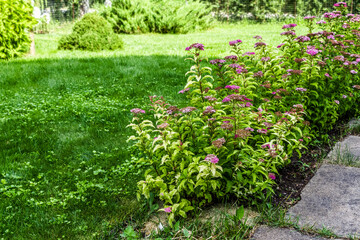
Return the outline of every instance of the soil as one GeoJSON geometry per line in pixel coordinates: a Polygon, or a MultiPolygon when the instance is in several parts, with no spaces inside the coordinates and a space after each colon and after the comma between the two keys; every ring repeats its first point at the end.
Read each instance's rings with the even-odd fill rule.
{"type": "Polygon", "coordinates": [[[316,172],[321,165],[321,161],[329,152],[335,143],[350,134],[345,134],[346,124],[342,123],[329,133],[330,144],[318,146],[308,146],[308,149],[303,149],[301,156],[295,152],[291,159],[291,163],[284,168],[279,170],[278,178],[274,181],[278,184],[275,190],[275,194],[273,197],[273,204],[276,205],[287,208],[297,203],[301,198],[301,192],[316,172]]]}

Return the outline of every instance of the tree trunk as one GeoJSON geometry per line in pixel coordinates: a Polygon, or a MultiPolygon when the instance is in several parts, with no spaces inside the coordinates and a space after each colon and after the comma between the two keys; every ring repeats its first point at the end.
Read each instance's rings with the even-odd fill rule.
{"type": "Polygon", "coordinates": [[[80,17],[81,17],[86,14],[89,10],[90,9],[89,0],[82,0],[80,6],[80,17]]]}

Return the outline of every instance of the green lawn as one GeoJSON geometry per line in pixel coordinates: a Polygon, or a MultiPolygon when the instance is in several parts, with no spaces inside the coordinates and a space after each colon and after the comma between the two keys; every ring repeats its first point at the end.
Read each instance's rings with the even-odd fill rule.
{"type": "Polygon", "coordinates": [[[117,51],[90,52],[57,50],[57,41],[63,35],[70,32],[71,24],[54,28],[50,34],[35,36],[37,56],[0,62],[0,166],[0,239],[54,239],[58,238],[75,239],[86,239],[111,237],[118,229],[123,227],[123,222],[137,217],[143,209],[135,199],[136,181],[141,178],[144,167],[136,164],[131,158],[132,154],[136,154],[136,149],[129,149],[126,140],[131,132],[126,127],[131,118],[130,109],[147,105],[148,95],[161,95],[174,104],[185,104],[185,99],[176,93],[185,85],[186,79],[184,75],[192,63],[183,61],[186,56],[185,47],[195,42],[204,43],[208,58],[224,57],[229,54],[228,41],[238,39],[243,39],[244,50],[251,51],[256,40],[251,37],[260,34],[269,45],[276,46],[281,42],[280,32],[282,32],[280,23],[256,25],[243,23],[232,25],[220,24],[207,31],[181,35],[163,35],[157,34],[135,35],[123,35],[126,49],[117,51]]]}

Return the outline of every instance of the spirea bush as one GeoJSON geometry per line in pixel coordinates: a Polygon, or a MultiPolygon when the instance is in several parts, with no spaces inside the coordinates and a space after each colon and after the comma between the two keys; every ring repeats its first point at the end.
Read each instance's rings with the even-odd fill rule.
{"type": "Polygon", "coordinates": [[[195,0],[190,0],[184,5],[184,1],[176,0],[117,0],[112,3],[112,8],[105,8],[102,13],[102,14],[112,25],[116,33],[146,33],[150,32],[159,33],[186,33],[190,31],[205,29],[209,28],[212,21],[210,13],[211,9],[208,5],[195,0]]]}
{"type": "Polygon", "coordinates": [[[196,43],[186,48],[192,57],[187,59],[194,63],[187,75],[187,85],[178,93],[188,96],[189,106],[182,108],[170,105],[163,97],[150,96],[151,108],[147,111],[137,108],[132,110],[134,117],[130,125],[136,134],[128,139],[140,150],[139,161],[150,166],[143,181],[138,182],[139,194],[149,198],[151,193],[156,195],[166,204],[162,210],[169,213],[170,225],[177,215],[185,217],[187,212],[209,203],[215,198],[221,199],[228,195],[232,195],[252,205],[268,200],[273,192],[274,181],[279,169],[289,163],[292,155],[295,151],[301,155],[300,149],[305,147],[311,140],[331,129],[339,118],[358,113],[358,107],[360,96],[360,80],[358,76],[358,65],[360,58],[358,53],[360,33],[359,28],[360,16],[346,13],[346,3],[337,3],[335,12],[325,14],[322,20],[312,16],[304,17],[310,33],[303,36],[296,36],[296,24],[288,24],[283,26],[284,41],[274,50],[270,49],[260,36],[253,37],[257,39],[254,52],[242,52],[240,39],[229,42],[232,54],[221,59],[210,60],[211,67],[204,66],[205,59],[201,56],[204,46],[196,43]],[[317,27],[322,27],[322,31],[314,32],[317,27]]]}
{"type": "Polygon", "coordinates": [[[19,56],[28,51],[31,42],[29,38],[29,32],[36,23],[36,20],[31,16],[33,10],[30,1],[22,0],[14,1],[4,0],[0,0],[0,59],[7,59],[19,56]]]}
{"type": "Polygon", "coordinates": [[[119,35],[115,34],[110,24],[101,16],[96,13],[91,13],[84,15],[84,17],[73,26],[73,32],[69,35],[65,36],[60,39],[58,49],[72,50],[76,49],[93,51],[106,50],[110,50],[121,49],[123,46],[123,41],[119,35]]]}

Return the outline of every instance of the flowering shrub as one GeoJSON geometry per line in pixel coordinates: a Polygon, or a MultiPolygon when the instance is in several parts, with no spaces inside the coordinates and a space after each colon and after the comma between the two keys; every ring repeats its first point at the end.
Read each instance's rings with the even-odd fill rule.
{"type": "Polygon", "coordinates": [[[284,41],[278,47],[277,57],[259,35],[254,37],[258,42],[254,44],[255,51],[242,53],[241,40],[229,41],[232,55],[210,61],[211,67],[204,66],[205,59],[200,55],[205,48],[202,44],[196,43],[186,48],[194,64],[187,73],[188,78],[186,86],[178,92],[189,97],[189,106],[182,108],[170,105],[163,97],[150,96],[152,119],[143,109],[133,109],[134,118],[129,126],[137,133],[129,138],[143,154],[139,161],[148,163],[153,167],[145,172],[145,181],[139,182],[139,194],[148,198],[151,192],[156,194],[165,204],[163,211],[168,212],[170,225],[177,215],[185,217],[187,212],[211,202],[213,198],[221,198],[228,194],[233,195],[252,204],[269,199],[273,191],[272,187],[279,169],[288,163],[292,153],[307,145],[313,135],[331,129],[337,119],[345,115],[359,103],[360,85],[357,67],[360,57],[356,52],[359,46],[359,16],[344,15],[346,7],[338,2],[338,11],[324,14],[325,20],[316,23],[315,16],[304,17],[310,32],[305,36],[296,36],[296,23],[283,26],[284,41]],[[313,33],[315,26],[321,26],[324,31],[313,33]]]}

